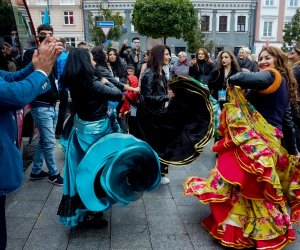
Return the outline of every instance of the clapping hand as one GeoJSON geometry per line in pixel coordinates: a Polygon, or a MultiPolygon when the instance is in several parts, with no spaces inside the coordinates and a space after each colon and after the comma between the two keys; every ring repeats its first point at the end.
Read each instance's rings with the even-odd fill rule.
{"type": "Polygon", "coordinates": [[[61,53],[63,49],[62,43],[55,40],[55,38],[49,36],[45,38],[45,39],[40,45],[38,49],[34,52],[32,60],[32,63],[35,70],[41,70],[45,72],[48,76],[51,72],[54,64],[57,58],[61,53]]]}

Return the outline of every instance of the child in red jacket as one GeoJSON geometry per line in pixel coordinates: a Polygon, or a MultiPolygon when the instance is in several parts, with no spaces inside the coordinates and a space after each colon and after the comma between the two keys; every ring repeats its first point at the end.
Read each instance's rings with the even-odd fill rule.
{"type": "MultiPolygon", "coordinates": [[[[125,97],[124,102],[120,110],[119,117],[120,118],[122,118],[126,112],[131,111],[131,116],[135,116],[136,112],[136,106],[139,98],[137,93],[136,92],[127,90],[125,93],[125,97]]],[[[127,80],[127,84],[134,88],[138,87],[138,78],[134,75],[128,75],[127,80]]]]}

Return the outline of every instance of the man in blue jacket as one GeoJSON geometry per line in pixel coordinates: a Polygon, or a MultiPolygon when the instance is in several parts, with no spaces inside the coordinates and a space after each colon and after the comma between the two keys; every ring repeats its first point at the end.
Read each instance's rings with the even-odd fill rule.
{"type": "Polygon", "coordinates": [[[61,43],[57,43],[54,39],[47,37],[41,45],[38,50],[35,51],[30,64],[22,70],[15,72],[9,72],[0,70],[0,153],[0,250],[6,249],[7,235],[5,213],[5,203],[6,195],[15,190],[21,185],[23,178],[23,167],[22,158],[17,143],[17,130],[16,111],[32,101],[39,95],[46,92],[50,89],[50,85],[48,77],[55,61],[62,49],[61,43]]]}

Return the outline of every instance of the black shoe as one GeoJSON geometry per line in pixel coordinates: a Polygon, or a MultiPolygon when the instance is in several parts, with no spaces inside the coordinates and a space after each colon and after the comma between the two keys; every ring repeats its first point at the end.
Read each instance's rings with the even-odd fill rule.
{"type": "Polygon", "coordinates": [[[61,174],[56,174],[58,175],[50,176],[49,175],[48,182],[49,182],[55,185],[62,186],[63,184],[63,178],[59,175],[61,174]]]}
{"type": "Polygon", "coordinates": [[[108,226],[108,221],[104,219],[100,218],[97,216],[96,216],[91,219],[89,218],[83,221],[84,222],[79,222],[78,226],[82,228],[99,228],[97,229],[103,228],[108,226]]]}
{"type": "Polygon", "coordinates": [[[49,173],[46,172],[42,170],[39,174],[35,174],[31,173],[30,176],[30,180],[37,180],[44,179],[49,177],[49,173]]]}

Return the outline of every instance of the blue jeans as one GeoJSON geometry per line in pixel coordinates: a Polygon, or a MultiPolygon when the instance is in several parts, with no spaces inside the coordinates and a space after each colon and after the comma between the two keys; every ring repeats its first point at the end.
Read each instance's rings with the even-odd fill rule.
{"type": "Polygon", "coordinates": [[[40,137],[37,147],[35,152],[33,161],[32,174],[40,174],[43,163],[43,159],[45,159],[46,164],[49,171],[50,176],[56,175],[59,173],[58,169],[54,160],[54,151],[56,146],[55,131],[57,120],[58,113],[56,107],[48,105],[50,107],[38,107],[32,108],[33,119],[39,131],[40,137]]]}

